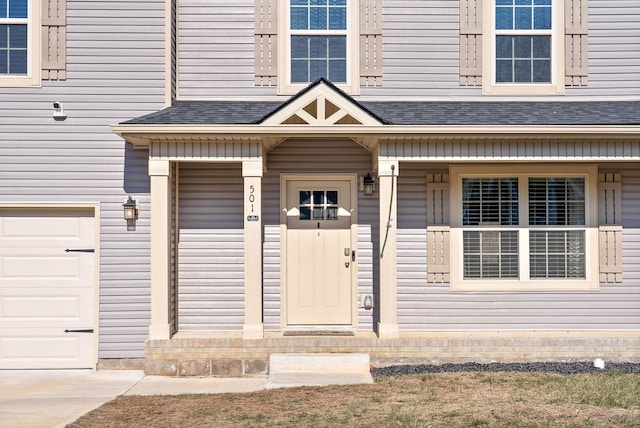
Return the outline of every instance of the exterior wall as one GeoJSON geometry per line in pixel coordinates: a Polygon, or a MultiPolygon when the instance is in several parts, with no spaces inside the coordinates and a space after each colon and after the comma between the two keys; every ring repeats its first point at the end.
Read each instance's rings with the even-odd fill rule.
{"type": "Polygon", "coordinates": [[[121,358],[142,357],[149,324],[149,180],[146,167],[148,153],[134,150],[111,131],[109,125],[160,109],[164,101],[164,0],[83,2],[67,0],[67,72],[65,81],[43,81],[41,88],[0,88],[0,202],[50,202],[88,202],[100,204],[100,273],[99,358],[121,358]],[[141,210],[135,231],[128,231],[121,207],[128,194],[139,201],[141,210]],[[68,117],[65,121],[53,121],[53,101],[60,101],[68,117]]]}
{"type": "Polygon", "coordinates": [[[186,162],[179,164],[179,204],[178,217],[179,221],[178,264],[178,330],[242,330],[244,319],[244,241],[243,218],[243,179],[240,163],[196,163],[186,162]]]}
{"type": "MultiPolygon", "coordinates": [[[[361,96],[405,100],[420,97],[436,98],[469,97],[481,97],[481,87],[464,88],[459,85],[459,0],[447,0],[423,2],[403,0],[385,0],[383,6],[383,86],[378,88],[362,88],[361,96]]],[[[185,0],[180,2],[178,17],[179,21],[179,97],[185,99],[199,99],[247,96],[274,96],[277,88],[254,87],[254,0],[224,1],[185,0]]],[[[588,87],[568,88],[563,99],[577,97],[616,97],[640,95],[640,59],[637,54],[640,47],[637,29],[640,25],[640,3],[636,0],[589,0],[589,68],[588,87]]]]}
{"type": "Polygon", "coordinates": [[[601,166],[599,170],[621,172],[623,187],[623,284],[603,284],[598,292],[527,293],[451,292],[448,284],[437,284],[427,283],[426,268],[426,217],[425,213],[426,174],[446,171],[446,165],[407,164],[402,163],[398,183],[398,320],[401,331],[417,330],[422,331],[535,330],[594,330],[607,331],[640,329],[640,315],[639,244],[637,211],[640,194],[640,173],[635,165],[601,166]]]}
{"type": "MultiPolygon", "coordinates": [[[[264,269],[265,275],[264,288],[265,311],[264,316],[265,330],[281,330],[280,311],[280,268],[279,263],[280,249],[280,173],[356,173],[360,176],[371,171],[371,154],[351,140],[292,139],[284,142],[267,154],[267,170],[263,179],[263,203],[262,210],[265,235],[264,269]]],[[[372,251],[377,234],[377,210],[378,200],[376,196],[366,197],[358,190],[358,292],[372,294],[377,287],[377,276],[375,272],[372,251]]],[[[358,309],[359,330],[371,331],[373,326],[375,310],[358,309]]]]}

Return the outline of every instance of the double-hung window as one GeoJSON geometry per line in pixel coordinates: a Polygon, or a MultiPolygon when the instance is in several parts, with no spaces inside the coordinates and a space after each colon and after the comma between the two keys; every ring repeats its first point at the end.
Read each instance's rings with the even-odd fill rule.
{"type": "Polygon", "coordinates": [[[452,251],[453,256],[452,289],[470,291],[503,290],[555,290],[598,289],[597,227],[594,223],[598,212],[594,206],[597,189],[595,182],[597,171],[591,166],[522,170],[500,166],[490,168],[468,167],[452,167],[454,192],[453,205],[454,209],[452,251]]]}
{"type": "Polygon", "coordinates": [[[37,0],[0,0],[0,86],[26,86],[39,85],[39,37],[36,13],[39,11],[39,7],[33,3],[37,0]]]}
{"type": "Polygon", "coordinates": [[[356,66],[354,59],[357,55],[357,38],[353,34],[357,27],[356,14],[352,9],[358,5],[352,0],[287,0],[286,19],[282,20],[286,23],[285,53],[281,55],[285,60],[283,65],[287,72],[281,76],[285,80],[279,85],[282,92],[294,92],[322,77],[353,94],[359,83],[353,74],[356,66]]]}
{"type": "Polygon", "coordinates": [[[491,0],[486,2],[490,8],[487,33],[491,60],[486,62],[487,69],[483,73],[485,80],[483,86],[486,93],[510,93],[514,92],[535,93],[562,93],[564,89],[563,46],[561,35],[563,27],[563,11],[562,2],[558,0],[491,0]]]}

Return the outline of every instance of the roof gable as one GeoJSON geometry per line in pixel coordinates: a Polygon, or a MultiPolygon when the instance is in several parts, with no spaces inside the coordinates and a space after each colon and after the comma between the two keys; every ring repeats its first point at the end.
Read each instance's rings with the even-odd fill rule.
{"type": "Polygon", "coordinates": [[[370,126],[383,125],[384,121],[326,80],[321,78],[313,83],[263,118],[259,123],[263,125],[304,125],[323,126],[346,125],[363,125],[370,126]]]}

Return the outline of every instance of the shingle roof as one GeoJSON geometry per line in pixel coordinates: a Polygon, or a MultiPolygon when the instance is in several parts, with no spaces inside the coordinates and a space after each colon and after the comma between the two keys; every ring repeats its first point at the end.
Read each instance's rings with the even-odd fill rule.
{"type": "Polygon", "coordinates": [[[265,115],[280,106],[282,102],[257,102],[235,101],[175,101],[171,107],[123,122],[123,124],[180,125],[221,125],[252,124],[259,123],[265,115]]]}
{"type": "MultiPolygon", "coordinates": [[[[434,126],[441,125],[640,125],[640,101],[581,102],[455,102],[363,102],[359,104],[383,120],[385,124],[434,126]]],[[[124,122],[122,124],[181,125],[222,125],[257,124],[274,111],[281,108],[284,103],[274,102],[229,101],[176,101],[172,106],[159,111],[124,122]]]]}

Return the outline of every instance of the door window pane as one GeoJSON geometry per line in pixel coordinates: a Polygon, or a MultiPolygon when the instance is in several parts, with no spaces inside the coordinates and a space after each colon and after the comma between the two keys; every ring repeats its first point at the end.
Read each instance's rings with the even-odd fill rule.
{"type": "Polygon", "coordinates": [[[338,191],[330,190],[307,190],[303,191],[299,191],[299,220],[328,220],[333,221],[338,220],[338,191]]]}

